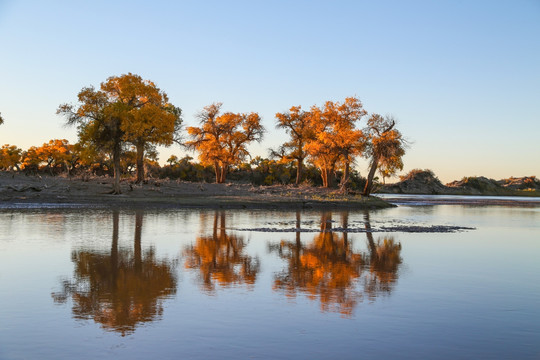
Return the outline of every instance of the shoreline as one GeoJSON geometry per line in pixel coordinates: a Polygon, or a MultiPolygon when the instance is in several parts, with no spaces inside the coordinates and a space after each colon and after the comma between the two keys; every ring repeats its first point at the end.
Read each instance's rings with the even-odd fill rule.
{"type": "Polygon", "coordinates": [[[125,180],[121,181],[122,194],[116,195],[109,194],[112,187],[112,179],[107,177],[94,177],[89,179],[71,178],[56,176],[29,176],[18,174],[0,172],[0,210],[12,209],[49,208],[97,208],[101,209],[114,208],[177,209],[216,209],[307,210],[339,210],[372,210],[403,206],[460,205],[483,206],[518,206],[535,207],[540,206],[540,198],[474,195],[433,195],[411,194],[390,194],[378,193],[368,197],[341,194],[334,189],[306,186],[279,185],[267,186],[253,186],[249,184],[228,183],[224,184],[180,182],[166,179],[162,180],[150,179],[145,185],[137,185],[125,180]]]}
{"type": "Polygon", "coordinates": [[[444,194],[428,195],[430,194],[393,194],[382,193],[377,194],[382,199],[396,205],[415,206],[446,205],[496,206],[513,206],[540,207],[540,198],[536,197],[501,195],[468,195],[454,194],[450,195],[444,194]]]}
{"type": "Polygon", "coordinates": [[[155,208],[234,209],[331,209],[368,210],[388,208],[396,206],[375,196],[365,197],[357,195],[341,195],[336,190],[307,186],[294,187],[290,185],[274,186],[253,186],[249,184],[226,183],[226,184],[180,182],[168,180],[158,180],[152,179],[142,185],[133,184],[125,180],[121,182],[122,194],[114,195],[108,193],[112,187],[112,179],[103,177],[86,179],[46,176],[29,176],[18,174],[0,173],[0,209],[23,208],[83,207],[102,208],[155,208]]]}

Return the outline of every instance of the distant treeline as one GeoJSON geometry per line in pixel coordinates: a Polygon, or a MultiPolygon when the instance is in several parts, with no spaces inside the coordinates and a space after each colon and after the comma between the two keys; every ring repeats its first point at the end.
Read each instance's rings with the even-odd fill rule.
{"type": "MultiPolygon", "coordinates": [[[[55,139],[38,147],[34,146],[25,151],[14,145],[4,145],[0,150],[0,170],[9,171],[14,171],[30,175],[34,175],[103,176],[113,176],[113,168],[111,156],[98,156],[77,144],[70,144],[66,139],[55,139]]],[[[295,163],[274,159],[256,157],[248,162],[243,162],[236,166],[231,166],[228,177],[232,181],[257,185],[295,184],[296,180],[297,170],[295,163]]],[[[162,166],[156,161],[157,153],[153,152],[148,154],[144,161],[145,172],[148,177],[156,179],[166,179],[194,182],[215,182],[215,172],[213,166],[201,164],[188,155],[180,159],[174,155],[170,156],[166,164],[162,166]]],[[[124,150],[121,164],[121,177],[135,180],[136,172],[136,152],[132,150],[124,150]]],[[[303,170],[303,183],[314,186],[322,186],[320,169],[309,163],[303,170]]],[[[366,179],[355,170],[350,170],[350,190],[361,191],[365,185],[366,179]]],[[[341,171],[336,171],[336,180],[341,181],[343,175],[341,171]]]]}

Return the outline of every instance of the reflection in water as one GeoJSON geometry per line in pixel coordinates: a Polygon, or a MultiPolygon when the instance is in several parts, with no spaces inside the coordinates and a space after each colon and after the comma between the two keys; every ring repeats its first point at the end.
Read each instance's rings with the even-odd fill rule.
{"type": "Polygon", "coordinates": [[[402,261],[400,256],[401,250],[401,244],[395,242],[394,237],[385,237],[382,239],[378,238],[376,242],[374,241],[369,219],[369,214],[367,211],[364,215],[367,240],[369,249],[369,263],[370,275],[365,284],[365,290],[372,300],[379,294],[385,292],[391,292],[393,284],[397,281],[398,273],[398,268],[402,261]]]}
{"type": "MultiPolygon", "coordinates": [[[[185,267],[188,269],[197,269],[199,272],[199,277],[202,288],[206,291],[212,293],[215,289],[217,284],[223,287],[232,285],[245,284],[249,286],[254,284],[260,269],[259,258],[250,256],[244,253],[246,244],[243,237],[226,233],[226,219],[225,212],[214,212],[213,225],[213,230],[211,235],[206,235],[202,234],[196,238],[195,244],[187,246],[184,251],[185,261],[185,267]]],[[[205,224],[205,218],[206,214],[202,213],[201,224],[205,224]]]]}
{"type": "Polygon", "coordinates": [[[164,260],[157,260],[153,248],[142,251],[141,240],[143,221],[143,212],[137,212],[135,216],[134,250],[118,247],[119,229],[119,211],[113,211],[113,224],[112,245],[109,253],[86,250],[76,250],[72,252],[72,260],[75,265],[73,281],[64,281],[63,286],[63,291],[52,294],[55,302],[64,303],[71,297],[73,301],[73,317],[79,319],[93,319],[106,329],[119,332],[123,335],[133,332],[138,324],[155,320],[163,314],[163,300],[176,293],[176,276],[175,271],[176,263],[164,260]]]}
{"type": "MultiPolygon", "coordinates": [[[[283,291],[288,297],[293,297],[300,292],[308,295],[310,299],[320,299],[322,311],[336,311],[346,316],[351,316],[354,308],[365,294],[371,299],[385,292],[389,292],[397,279],[397,273],[401,259],[400,255],[401,245],[389,237],[375,241],[371,233],[367,231],[368,250],[364,252],[354,250],[345,230],[341,236],[332,231],[332,212],[324,212],[321,217],[321,231],[308,246],[300,241],[300,232],[297,232],[295,241],[283,241],[277,246],[271,246],[270,249],[277,252],[281,258],[287,261],[287,266],[283,271],[275,275],[274,284],[274,290],[283,291]],[[363,291],[360,290],[358,284],[363,285],[363,291]]],[[[348,229],[348,213],[344,211],[341,215],[342,229],[348,229]]],[[[365,213],[366,230],[370,230],[369,214],[365,213]]],[[[296,214],[296,227],[300,228],[300,212],[296,214]]]]}

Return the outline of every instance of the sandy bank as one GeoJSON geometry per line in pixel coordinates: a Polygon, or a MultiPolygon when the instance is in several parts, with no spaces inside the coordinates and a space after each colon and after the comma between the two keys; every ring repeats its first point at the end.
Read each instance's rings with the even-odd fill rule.
{"type": "Polygon", "coordinates": [[[137,185],[125,180],[121,184],[122,194],[118,195],[109,194],[112,187],[112,178],[98,177],[85,180],[75,178],[40,176],[30,176],[0,172],[0,207],[7,208],[30,204],[34,206],[69,205],[108,207],[151,207],[192,208],[240,208],[263,209],[281,208],[286,209],[296,208],[313,209],[343,208],[350,209],[377,209],[394,206],[376,197],[365,197],[339,194],[334,190],[305,186],[298,187],[288,186],[276,186],[258,187],[247,184],[215,184],[180,182],[165,180],[149,180],[147,184],[137,185]]]}

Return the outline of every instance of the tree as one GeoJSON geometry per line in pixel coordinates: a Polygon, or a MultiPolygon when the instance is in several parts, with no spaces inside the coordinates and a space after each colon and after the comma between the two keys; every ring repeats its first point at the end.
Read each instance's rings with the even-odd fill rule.
{"type": "Polygon", "coordinates": [[[276,113],[276,117],[278,122],[276,127],[284,129],[290,137],[290,141],[286,142],[280,147],[279,152],[282,158],[289,160],[295,160],[297,164],[296,185],[299,185],[302,179],[303,172],[304,160],[307,156],[307,154],[304,148],[306,144],[314,135],[312,127],[310,125],[310,119],[309,112],[302,111],[301,106],[294,106],[290,108],[289,112],[280,113],[276,113]]]}
{"type": "Polygon", "coordinates": [[[373,191],[373,179],[378,167],[382,166],[386,169],[392,170],[397,169],[401,170],[403,167],[402,158],[405,153],[405,141],[399,131],[395,129],[395,120],[390,116],[383,117],[378,114],[372,114],[368,121],[368,127],[366,131],[369,135],[369,141],[366,154],[370,159],[370,168],[364,190],[363,195],[367,196],[373,191]]]}
{"type": "Polygon", "coordinates": [[[21,149],[14,145],[4,144],[0,150],[0,169],[9,171],[15,168],[17,171],[21,170],[19,166],[21,162],[22,158],[22,149],[21,149]]]}
{"type": "Polygon", "coordinates": [[[246,113],[234,113],[228,112],[220,115],[222,103],[214,103],[204,108],[197,116],[200,121],[200,127],[188,127],[187,130],[192,140],[185,143],[190,149],[196,149],[199,153],[199,159],[203,165],[213,165],[217,183],[224,183],[226,179],[226,175],[230,166],[241,163],[249,154],[246,147],[252,141],[261,141],[264,132],[264,128],[260,123],[260,116],[256,113],[244,114],[246,113]]]}
{"type": "Polygon", "coordinates": [[[167,164],[168,162],[169,166],[172,166],[178,163],[179,160],[177,156],[176,155],[172,155],[167,159],[167,164]]]}
{"type": "Polygon", "coordinates": [[[336,167],[341,165],[343,168],[342,185],[345,189],[349,181],[350,170],[350,166],[353,161],[355,156],[361,155],[365,147],[365,137],[363,132],[356,128],[356,124],[366,113],[362,106],[361,102],[355,97],[345,98],[343,103],[326,102],[324,108],[319,108],[314,105],[311,109],[311,126],[316,134],[312,140],[308,142],[305,148],[309,155],[312,163],[320,168],[324,187],[329,187],[333,186],[333,178],[336,167]]]}
{"type": "MultiPolygon", "coordinates": [[[[77,125],[81,143],[85,143],[112,154],[114,174],[113,194],[121,193],[120,185],[121,159],[123,148],[127,141],[138,147],[139,159],[144,159],[145,144],[170,144],[176,137],[181,124],[180,109],[169,104],[166,94],[157,88],[155,84],[134,74],[129,73],[124,75],[109,77],[106,82],[101,83],[100,90],[96,90],[92,87],[83,88],[78,95],[79,104],[75,106],[70,104],[63,104],[58,108],[57,113],[66,116],[68,125],[77,125]]],[[[139,176],[144,176],[142,161],[138,164],[140,172],[139,176]]]]}
{"type": "Polygon", "coordinates": [[[64,170],[69,173],[76,165],[80,157],[77,149],[65,139],[53,139],[39,147],[33,146],[28,149],[22,156],[22,165],[23,169],[34,171],[45,170],[53,175],[64,170]]]}
{"type": "Polygon", "coordinates": [[[132,92],[129,96],[139,102],[139,105],[134,106],[126,120],[123,126],[125,133],[126,140],[135,146],[136,150],[136,162],[137,174],[136,183],[144,182],[144,154],[148,148],[151,152],[156,145],[163,145],[168,146],[175,142],[180,142],[180,133],[182,122],[181,113],[181,109],[168,103],[168,98],[166,94],[155,86],[152,82],[133,76],[128,84],[124,85],[127,91],[132,92]]]}
{"type": "MultiPolygon", "coordinates": [[[[124,117],[128,106],[115,93],[106,91],[107,83],[101,83],[101,90],[95,90],[92,86],[84,88],[78,93],[79,104],[76,106],[69,104],[64,104],[59,106],[56,113],[67,117],[67,125],[77,125],[80,142],[111,153],[112,154],[114,174],[114,181],[112,193],[120,194],[120,160],[122,148],[124,141],[124,133],[121,126],[124,117]]],[[[107,82],[116,82],[116,78],[110,77],[107,82]]]]}
{"type": "Polygon", "coordinates": [[[2,116],[0,112],[0,124],[1,126],[4,122],[4,118],[3,120],[2,116]]]}
{"type": "Polygon", "coordinates": [[[364,110],[361,101],[354,97],[349,97],[341,104],[337,103],[327,102],[324,116],[331,118],[335,117],[334,124],[334,130],[336,133],[336,145],[337,151],[340,155],[340,159],[343,167],[343,175],[341,181],[342,188],[346,191],[350,177],[350,166],[353,162],[355,157],[361,155],[365,148],[366,144],[366,139],[362,130],[356,129],[356,125],[367,112],[364,110]]]}

